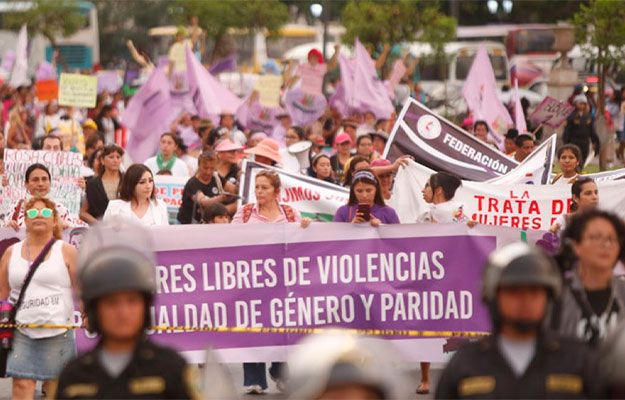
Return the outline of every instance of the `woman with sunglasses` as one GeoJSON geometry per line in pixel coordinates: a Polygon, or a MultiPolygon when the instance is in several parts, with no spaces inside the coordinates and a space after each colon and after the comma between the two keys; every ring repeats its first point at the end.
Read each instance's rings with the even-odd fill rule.
{"type": "Polygon", "coordinates": [[[123,177],[121,184],[119,199],[109,201],[102,220],[106,220],[116,215],[131,219],[145,226],[152,226],[169,225],[168,213],[166,204],[161,200],[156,198],[156,190],[152,173],[149,167],[142,164],[133,164],[128,169],[123,177]]]}
{"type": "MultiPolygon", "coordinates": [[[[25,174],[25,185],[27,193],[26,197],[18,201],[11,209],[10,213],[5,216],[5,226],[10,227],[16,230],[25,226],[24,204],[33,197],[43,197],[48,198],[51,187],[51,175],[47,167],[43,164],[35,163],[28,167],[25,174]]],[[[87,226],[84,222],[80,220],[77,215],[71,213],[64,205],[59,202],[55,202],[55,208],[59,216],[63,228],[87,226]]]]}
{"type": "MultiPolygon", "coordinates": [[[[8,248],[0,261],[0,298],[15,304],[19,296],[27,273],[33,262],[52,239],[56,239],[44,260],[35,271],[29,284],[24,292],[22,305],[16,315],[16,323],[24,324],[73,325],[74,307],[72,293],[75,287],[75,269],[77,252],[75,248],[61,240],[62,227],[55,204],[49,199],[35,197],[24,203],[26,219],[26,238],[8,248]]],[[[66,329],[32,329],[20,328],[15,330],[12,349],[8,356],[7,375],[13,378],[12,387],[12,397],[21,399],[34,398],[37,381],[44,381],[43,391],[48,391],[49,382],[55,380],[65,364],[76,355],[74,332],[66,329]]]]}

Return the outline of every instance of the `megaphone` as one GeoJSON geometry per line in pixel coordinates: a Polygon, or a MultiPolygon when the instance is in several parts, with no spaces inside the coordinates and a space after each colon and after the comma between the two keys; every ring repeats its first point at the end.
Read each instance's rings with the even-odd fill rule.
{"type": "Polygon", "coordinates": [[[312,145],[312,141],[301,141],[291,145],[287,148],[288,152],[296,157],[298,161],[300,166],[300,170],[307,170],[310,166],[310,152],[312,145]]]}

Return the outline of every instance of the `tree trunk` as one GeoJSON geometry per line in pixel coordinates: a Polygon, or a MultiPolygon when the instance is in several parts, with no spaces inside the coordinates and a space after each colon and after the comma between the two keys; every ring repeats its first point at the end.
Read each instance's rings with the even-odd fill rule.
{"type": "Polygon", "coordinates": [[[604,171],[608,169],[608,160],[609,156],[608,153],[611,147],[609,144],[611,138],[610,131],[605,118],[605,80],[607,72],[607,66],[604,62],[599,65],[598,99],[595,120],[595,127],[600,140],[601,146],[599,157],[599,166],[601,171],[604,171]]]}

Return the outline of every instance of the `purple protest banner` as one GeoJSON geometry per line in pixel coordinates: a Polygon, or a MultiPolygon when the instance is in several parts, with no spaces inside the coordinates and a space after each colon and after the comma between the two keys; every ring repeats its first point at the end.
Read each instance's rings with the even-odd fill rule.
{"type": "MultiPolygon", "coordinates": [[[[481,271],[487,256],[500,243],[499,232],[479,233],[461,225],[395,225],[376,228],[354,226],[350,224],[320,224],[303,229],[297,224],[256,224],[243,227],[236,225],[208,226],[175,226],[151,230],[157,249],[157,265],[155,269],[158,292],[152,312],[154,325],[177,327],[327,328],[384,329],[386,337],[407,350],[407,359],[443,360],[444,337],[435,338],[437,333],[443,331],[484,333],[490,330],[489,318],[481,303],[479,291],[481,271]],[[433,332],[434,338],[425,339],[389,334],[387,330],[433,332]]],[[[209,346],[217,350],[225,362],[280,360],[285,358],[289,348],[302,337],[298,333],[261,333],[160,331],[148,333],[157,342],[174,347],[192,359],[199,360],[204,349],[209,346]]],[[[79,350],[84,350],[95,343],[79,330],[77,337],[79,350]]]]}
{"type": "Polygon", "coordinates": [[[416,162],[434,170],[452,173],[465,180],[483,181],[506,174],[519,164],[488,144],[483,142],[444,118],[436,114],[420,103],[411,98],[406,103],[394,127],[384,152],[384,158],[393,161],[403,155],[412,155],[416,162]]]}
{"type": "Polygon", "coordinates": [[[542,124],[547,126],[553,129],[557,129],[573,111],[574,107],[567,103],[563,103],[552,97],[547,96],[536,108],[535,111],[531,114],[530,119],[531,122],[537,125],[542,124]]]}

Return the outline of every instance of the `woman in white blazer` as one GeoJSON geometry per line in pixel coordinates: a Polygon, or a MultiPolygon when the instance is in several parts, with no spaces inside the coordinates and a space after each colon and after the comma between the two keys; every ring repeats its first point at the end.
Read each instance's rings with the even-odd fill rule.
{"type": "Polygon", "coordinates": [[[166,204],[161,200],[156,198],[154,180],[151,170],[146,166],[142,164],[133,164],[128,169],[122,180],[119,199],[110,201],[103,217],[103,221],[116,215],[131,219],[145,226],[150,226],[169,225],[168,214],[166,204]]]}

